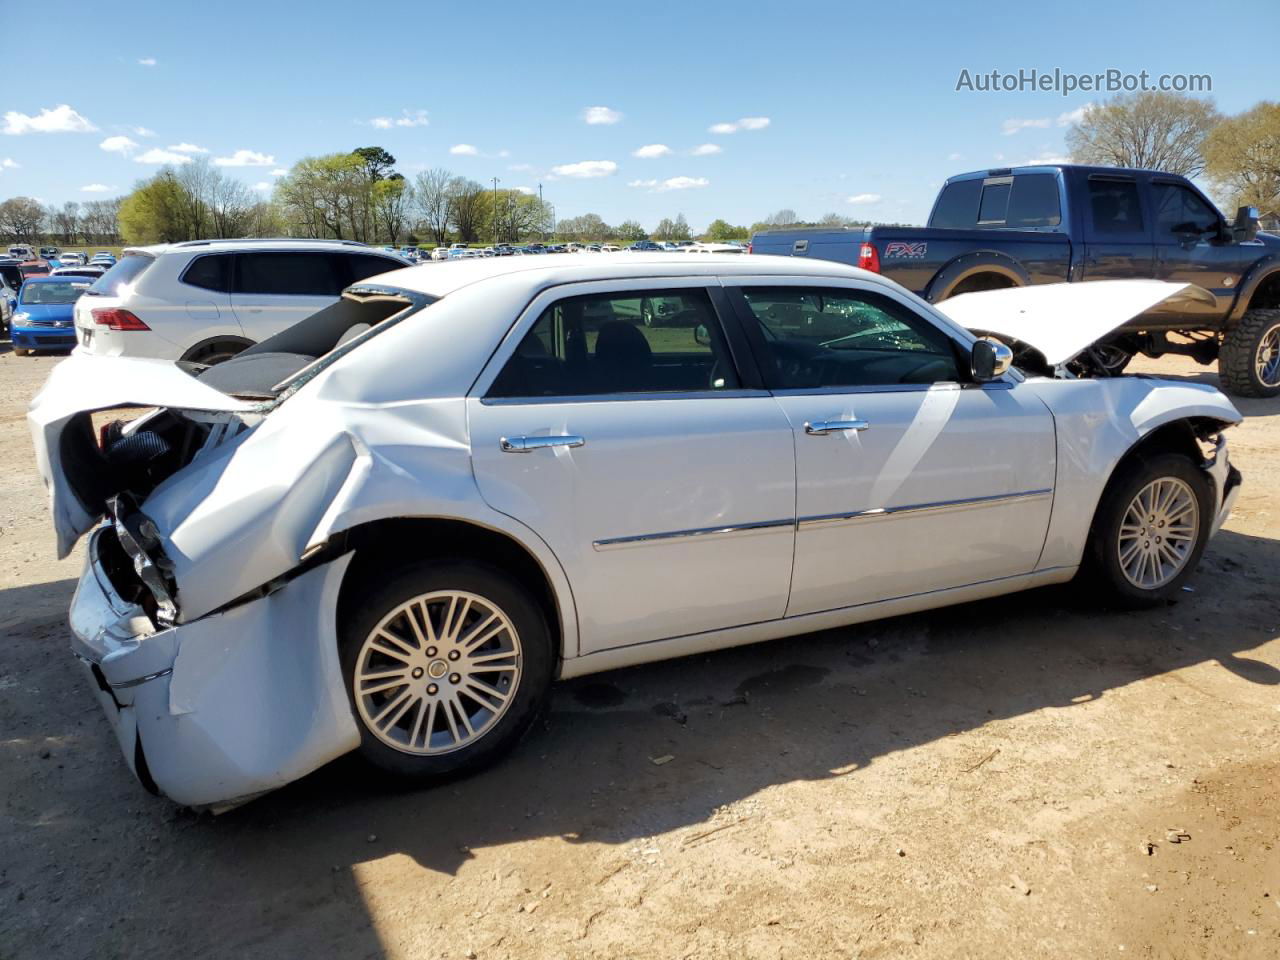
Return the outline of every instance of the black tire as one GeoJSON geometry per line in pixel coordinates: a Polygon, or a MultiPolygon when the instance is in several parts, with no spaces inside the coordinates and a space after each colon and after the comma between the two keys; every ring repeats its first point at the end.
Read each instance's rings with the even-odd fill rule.
{"type": "Polygon", "coordinates": [[[1210,480],[1202,469],[1185,454],[1165,453],[1148,457],[1134,456],[1117,468],[1100,501],[1091,530],[1085,557],[1085,573],[1088,580],[1116,604],[1123,607],[1138,608],[1156,605],[1175,595],[1194,571],[1203,553],[1214,516],[1215,499],[1210,480]],[[1179,480],[1188,487],[1196,499],[1198,524],[1192,545],[1177,575],[1159,586],[1145,589],[1133,583],[1122,570],[1119,553],[1120,529],[1128,508],[1140,491],[1155,481],[1165,478],[1179,480]]]}
{"type": "Polygon", "coordinates": [[[1225,335],[1219,357],[1219,373],[1221,381],[1231,393],[1243,397],[1265,398],[1280,395],[1280,376],[1272,384],[1259,377],[1257,366],[1258,355],[1264,343],[1280,326],[1280,309],[1250,309],[1241,319],[1240,323],[1225,335]]]}
{"type": "MultiPolygon", "coordinates": [[[[554,664],[551,633],[540,605],[522,582],[497,569],[469,561],[431,561],[405,566],[380,581],[367,581],[370,589],[347,607],[339,633],[340,653],[345,687],[361,737],[360,753],[368,762],[399,779],[427,784],[477,772],[507,753],[533,725],[547,702],[554,664]],[[384,619],[407,601],[439,591],[461,591],[476,595],[506,616],[518,637],[520,674],[504,711],[470,743],[439,753],[412,752],[389,745],[371,729],[357,702],[356,675],[366,641],[384,619]]],[[[414,706],[400,723],[409,729],[421,707],[414,706]]],[[[435,727],[445,736],[442,719],[435,727]]],[[[429,683],[429,675],[417,682],[429,683]]]]}
{"type": "Polygon", "coordinates": [[[252,344],[243,341],[230,339],[212,341],[198,346],[189,351],[182,357],[183,361],[203,364],[212,366],[232,358],[252,344]]]}
{"type": "Polygon", "coordinates": [[[651,328],[654,324],[654,312],[652,302],[649,297],[641,298],[640,310],[642,322],[646,326],[651,328]]]}

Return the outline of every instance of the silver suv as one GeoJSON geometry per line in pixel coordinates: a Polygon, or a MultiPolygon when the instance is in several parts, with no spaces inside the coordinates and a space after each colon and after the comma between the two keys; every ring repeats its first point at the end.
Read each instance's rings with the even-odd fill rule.
{"type": "Polygon", "coordinates": [[[351,241],[256,239],[195,241],[125,249],[123,257],[81,297],[74,310],[79,352],[97,355],[132,356],[215,364],[277,333],[337,300],[341,291],[352,283],[410,265],[403,258],[351,241]]]}

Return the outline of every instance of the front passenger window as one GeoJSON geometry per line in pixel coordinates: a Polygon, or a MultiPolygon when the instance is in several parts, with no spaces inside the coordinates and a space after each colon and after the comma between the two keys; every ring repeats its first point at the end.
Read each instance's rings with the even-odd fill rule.
{"type": "Polygon", "coordinates": [[[765,356],[764,368],[771,387],[778,389],[797,389],[922,384],[961,379],[952,340],[930,323],[889,298],[867,291],[835,289],[744,287],[741,292],[757,324],[765,356]]]}
{"type": "Polygon", "coordinates": [[[691,393],[729,389],[739,385],[718,322],[705,291],[679,289],[580,296],[559,301],[544,309],[490,388],[488,398],[562,397],[632,393],[691,393]]]}

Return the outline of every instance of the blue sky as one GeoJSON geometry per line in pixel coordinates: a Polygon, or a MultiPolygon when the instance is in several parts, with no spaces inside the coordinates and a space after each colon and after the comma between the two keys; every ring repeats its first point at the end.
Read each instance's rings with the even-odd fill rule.
{"type": "Polygon", "coordinates": [[[60,23],[54,8],[34,13],[6,41],[5,91],[0,100],[0,198],[23,194],[58,203],[123,193],[167,156],[206,154],[251,185],[268,185],[298,157],[376,144],[391,150],[406,175],[441,165],[485,183],[542,190],[561,218],[594,211],[613,224],[632,217],[649,227],[682,211],[697,230],[716,216],[747,224],[785,206],[810,219],[831,211],[874,219],[921,222],[942,179],[954,172],[1063,156],[1064,117],[1099,96],[1080,92],[955,92],[959,72],[1039,70],[1209,73],[1219,109],[1236,112],[1277,93],[1261,40],[1280,30],[1280,4],[1273,0],[1226,2],[1020,4],[984,14],[976,4],[702,2],[459,4],[436,2],[164,3],[132,2],[60,23]]]}

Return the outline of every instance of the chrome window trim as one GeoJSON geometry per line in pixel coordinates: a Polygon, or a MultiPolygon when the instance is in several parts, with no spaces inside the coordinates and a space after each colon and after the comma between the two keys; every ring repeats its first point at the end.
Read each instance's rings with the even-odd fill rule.
{"type": "Polygon", "coordinates": [[[593,541],[593,550],[600,551],[687,538],[720,537],[785,527],[800,528],[854,521],[877,520],[895,517],[970,509],[1050,498],[1054,492],[1049,488],[1014,493],[891,507],[880,507],[834,514],[809,516],[794,519],[764,521],[600,539],[593,541]]]}
{"type": "Polygon", "coordinates": [[[569,395],[545,397],[480,397],[481,404],[488,406],[621,402],[656,400],[697,400],[735,398],[763,398],[771,396],[768,391],[752,389],[734,389],[728,390],[616,393],[584,395],[569,395]]]}
{"type": "Polygon", "coordinates": [[[1047,488],[1022,492],[891,507],[872,508],[844,513],[799,517],[796,524],[798,528],[854,521],[876,520],[907,515],[929,514],[977,508],[1002,504],[1028,501],[1049,498],[1053,491],[1047,488]]]}

